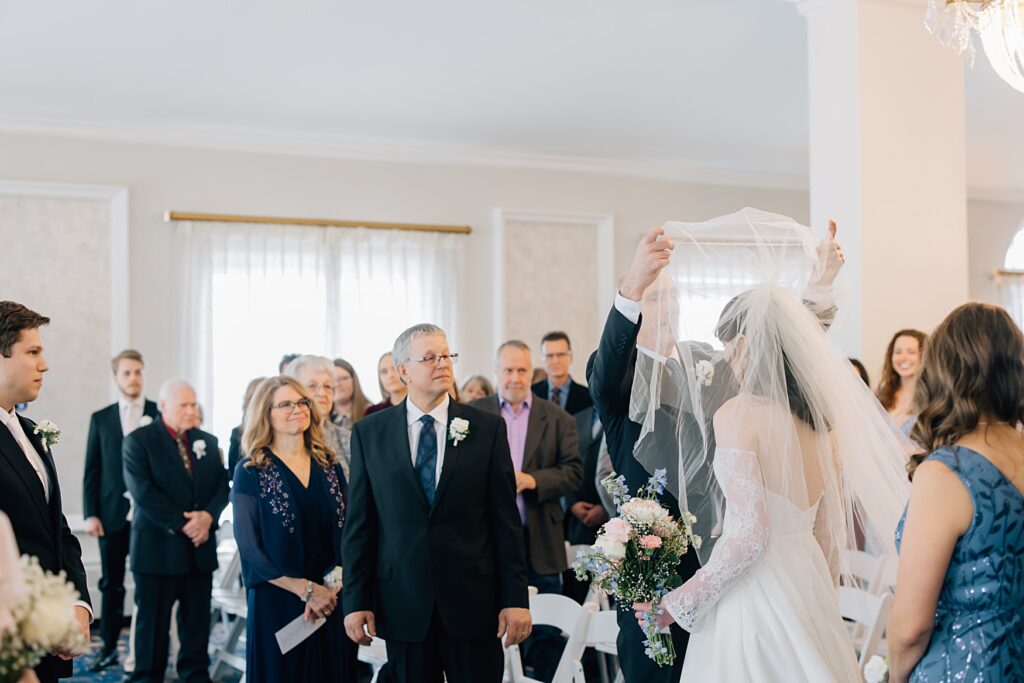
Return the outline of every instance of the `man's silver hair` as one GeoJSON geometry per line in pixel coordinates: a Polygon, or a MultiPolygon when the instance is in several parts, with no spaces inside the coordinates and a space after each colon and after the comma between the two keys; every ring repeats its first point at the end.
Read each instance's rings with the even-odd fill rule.
{"type": "Polygon", "coordinates": [[[426,323],[422,323],[413,326],[402,332],[397,338],[394,343],[392,351],[392,362],[396,367],[410,360],[409,353],[409,348],[413,339],[420,336],[431,336],[438,335],[446,337],[444,330],[434,324],[426,323]]]}
{"type": "Polygon", "coordinates": [[[159,390],[158,398],[160,402],[168,402],[179,390],[186,389],[192,390],[195,393],[191,384],[182,378],[176,378],[165,381],[162,385],[159,390]]]}
{"type": "Polygon", "coordinates": [[[298,379],[300,373],[304,369],[311,372],[326,372],[333,379],[333,373],[334,363],[325,357],[307,354],[300,356],[289,363],[285,368],[284,375],[298,379]]]}
{"type": "Polygon", "coordinates": [[[500,356],[502,351],[507,348],[512,348],[527,352],[529,355],[531,352],[529,345],[522,341],[517,339],[514,339],[503,342],[498,348],[495,354],[495,365],[497,366],[500,360],[500,356]]]}

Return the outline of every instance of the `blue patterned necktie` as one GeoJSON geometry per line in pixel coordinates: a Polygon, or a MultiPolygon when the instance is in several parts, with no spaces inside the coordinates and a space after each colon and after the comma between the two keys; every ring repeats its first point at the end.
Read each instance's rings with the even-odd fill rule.
{"type": "Polygon", "coordinates": [[[437,456],[437,439],[434,430],[434,419],[431,415],[427,414],[422,416],[419,421],[422,425],[418,443],[415,467],[420,483],[429,505],[433,505],[435,490],[435,476],[437,456]]]}

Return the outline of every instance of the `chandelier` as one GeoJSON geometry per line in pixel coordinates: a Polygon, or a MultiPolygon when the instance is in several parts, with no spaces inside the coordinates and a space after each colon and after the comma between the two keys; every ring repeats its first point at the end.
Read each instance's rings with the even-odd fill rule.
{"type": "Polygon", "coordinates": [[[930,0],[925,19],[925,24],[929,31],[937,36],[941,43],[953,49],[959,54],[966,54],[969,67],[973,67],[976,52],[972,33],[976,34],[995,72],[1005,81],[1018,91],[1024,93],[1024,25],[1021,21],[1023,0],[930,0]]]}

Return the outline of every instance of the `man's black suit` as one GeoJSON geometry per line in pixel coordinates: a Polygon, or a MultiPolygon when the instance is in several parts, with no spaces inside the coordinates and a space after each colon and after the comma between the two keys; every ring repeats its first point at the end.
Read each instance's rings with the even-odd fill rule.
{"type": "MultiPolygon", "coordinates": [[[[49,481],[49,502],[47,502],[41,482],[25,454],[7,427],[0,424],[0,507],[9,517],[21,553],[37,557],[43,569],[55,574],[63,570],[83,601],[90,604],[86,575],[81,558],[81,545],[72,533],[62,512],[61,494],[52,454],[44,448],[38,436],[33,434],[34,422],[19,414],[18,418],[27,437],[43,461],[49,481]]],[[[41,683],[49,683],[72,675],[73,662],[66,662],[49,655],[35,668],[41,683]]]]}
{"type": "MultiPolygon", "coordinates": [[[[587,387],[585,387],[577,383],[570,378],[566,385],[562,387],[563,391],[568,386],[568,396],[565,406],[565,411],[572,415],[593,405],[593,401],[587,387]]],[[[537,396],[546,400],[551,400],[549,380],[545,379],[531,385],[532,393],[537,396]]],[[[559,406],[561,402],[556,402],[559,406]]]]}
{"type": "Polygon", "coordinates": [[[228,476],[219,455],[217,437],[197,429],[187,430],[188,451],[192,466],[192,476],[187,472],[176,444],[162,420],[157,418],[152,424],[135,430],[124,439],[124,480],[135,502],[131,532],[131,564],[136,584],[135,665],[132,681],[162,681],[167,662],[171,607],[179,601],[178,623],[181,644],[177,666],[178,676],[187,682],[209,680],[207,647],[209,634],[212,573],[217,566],[216,539],[217,522],[228,501],[228,476]],[[181,530],[187,521],[183,513],[195,510],[207,511],[213,519],[208,540],[197,548],[181,530]],[[194,445],[201,441],[206,444],[204,457],[198,458],[194,445]]]}
{"type": "MultiPolygon", "coordinates": [[[[101,609],[101,632],[105,652],[112,652],[116,646],[122,625],[125,593],[124,582],[130,538],[130,523],[127,518],[130,504],[126,496],[122,459],[123,437],[119,403],[114,403],[92,414],[88,433],[83,480],[83,505],[84,517],[98,517],[102,524],[105,533],[99,540],[102,574],[99,585],[102,596],[101,609]]],[[[142,414],[154,421],[158,415],[157,403],[146,399],[142,414]]]]}
{"type": "MultiPolygon", "coordinates": [[[[588,381],[592,397],[604,428],[610,457],[616,473],[624,476],[631,493],[647,483],[650,474],[633,456],[633,448],[640,434],[641,425],[629,419],[630,394],[637,354],[636,343],[641,321],[635,324],[613,307],[606,322],[588,381]]],[[[636,621],[631,605],[620,605],[618,614],[619,632],[617,648],[625,681],[642,681],[646,683],[676,683],[680,677],[689,634],[674,624],[670,627],[677,655],[674,667],[660,667],[644,654],[643,635],[636,621]]],[[[675,439],[675,418],[658,411],[655,418],[654,438],[662,434],[675,439]]],[[[687,552],[679,566],[679,574],[685,582],[700,568],[695,552],[687,552]]],[[[678,518],[678,502],[669,492],[661,495],[661,502],[678,518]]]]}
{"type": "Polygon", "coordinates": [[[449,682],[501,680],[503,664],[500,643],[496,636],[499,610],[511,607],[528,608],[528,600],[522,528],[516,504],[515,478],[503,419],[451,401],[445,435],[455,417],[469,421],[469,435],[457,445],[447,439],[433,505],[429,506],[414,469],[408,436],[407,403],[403,403],[358,421],[353,432],[347,514],[343,538],[344,578],[343,607],[346,615],[358,611],[374,611],[378,635],[387,641],[391,681],[435,681],[437,672],[409,671],[410,663],[421,659],[424,647],[454,654],[461,662],[448,673],[449,682]]]}

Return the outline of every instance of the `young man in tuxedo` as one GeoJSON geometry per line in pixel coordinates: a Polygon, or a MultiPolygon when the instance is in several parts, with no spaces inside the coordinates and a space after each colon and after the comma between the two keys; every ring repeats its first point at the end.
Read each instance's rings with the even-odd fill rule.
{"type": "Polygon", "coordinates": [[[557,405],[572,416],[594,404],[587,388],[573,381],[569,373],[573,358],[570,340],[566,333],[560,331],[548,332],[542,339],[541,348],[545,371],[547,375],[546,379],[534,383],[531,388],[534,394],[557,405]]]}
{"type": "MultiPolygon", "coordinates": [[[[62,512],[60,489],[51,447],[35,431],[36,423],[16,413],[15,406],[37,400],[42,387],[43,374],[49,369],[44,356],[40,327],[49,323],[49,319],[15,302],[0,300],[0,423],[0,507],[9,517],[20,553],[37,557],[43,569],[54,574],[63,571],[82,599],[75,605],[75,616],[83,636],[88,643],[92,614],[79,542],[72,533],[62,512]]],[[[34,671],[42,683],[49,683],[72,675],[72,659],[76,653],[55,652],[44,658],[34,671]]]]}
{"type": "Polygon", "coordinates": [[[142,355],[134,349],[125,349],[112,359],[111,365],[119,396],[116,402],[92,414],[88,433],[83,482],[83,503],[86,531],[89,535],[98,538],[102,571],[99,587],[102,594],[100,631],[104,646],[91,670],[97,672],[118,663],[117,643],[122,628],[125,592],[124,583],[130,538],[129,503],[123,476],[122,446],[124,437],[137,428],[151,423],[158,416],[157,403],[143,398],[144,366],[142,355]]]}
{"type": "Polygon", "coordinates": [[[199,417],[194,389],[183,380],[171,380],[160,387],[159,419],[130,433],[124,440],[123,457],[124,481],[134,501],[130,554],[136,594],[135,639],[135,665],[130,681],[162,682],[167,665],[171,609],[177,600],[180,647],[176,669],[180,680],[190,683],[208,683],[210,615],[212,575],[217,566],[215,525],[228,500],[228,478],[219,453],[217,438],[197,428],[199,417]]]}
{"type": "Polygon", "coordinates": [[[507,645],[519,643],[529,635],[531,627],[521,522],[516,503],[516,482],[503,420],[449,399],[456,356],[450,353],[444,331],[425,323],[404,331],[394,343],[393,360],[409,395],[401,404],[358,421],[353,431],[351,471],[343,539],[344,587],[342,594],[346,631],[353,641],[367,645],[374,634],[386,640],[388,655],[386,681],[399,683],[483,683],[498,683],[503,676],[502,635],[507,645]]]}

